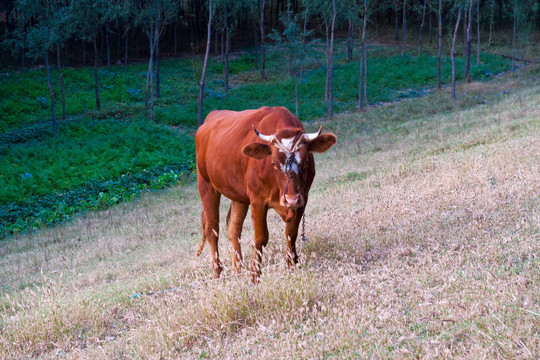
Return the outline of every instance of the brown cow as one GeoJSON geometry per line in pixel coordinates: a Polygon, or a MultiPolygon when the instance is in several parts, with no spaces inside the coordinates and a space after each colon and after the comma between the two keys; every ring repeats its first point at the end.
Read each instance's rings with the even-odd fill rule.
{"type": "Polygon", "coordinates": [[[242,264],[242,253],[239,241],[242,230],[242,226],[250,205],[254,231],[254,257],[251,269],[253,281],[256,281],[261,272],[260,268],[263,247],[268,243],[267,212],[271,207],[280,215],[286,224],[285,231],[287,242],[287,263],[290,268],[297,263],[298,258],[295,246],[299,224],[308,200],[308,193],[315,175],[315,165],[312,152],[324,152],[336,143],[336,136],[332,134],[321,134],[321,128],[318,133],[306,134],[298,118],[284,107],[263,107],[257,110],[235,111],[212,111],[195,135],[198,187],[203,207],[202,218],[203,235],[197,256],[201,253],[207,240],[210,245],[214,277],[219,278],[222,268],[219,258],[218,248],[219,226],[219,202],[222,194],[231,200],[227,221],[228,237],[232,245],[232,262],[234,271],[240,273],[242,264]]]}

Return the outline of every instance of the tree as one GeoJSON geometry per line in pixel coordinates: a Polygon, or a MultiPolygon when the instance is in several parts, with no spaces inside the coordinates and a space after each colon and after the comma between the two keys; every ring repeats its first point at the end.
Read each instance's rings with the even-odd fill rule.
{"type": "Polygon", "coordinates": [[[288,58],[288,65],[287,67],[289,75],[294,82],[295,86],[295,100],[296,116],[299,117],[298,84],[302,70],[309,58],[310,50],[315,41],[307,41],[307,38],[311,35],[311,31],[307,31],[299,25],[304,14],[300,13],[296,17],[288,4],[287,12],[280,14],[280,22],[284,29],[281,33],[274,29],[269,38],[275,42],[277,46],[285,48],[288,58]]]}
{"type": "Polygon", "coordinates": [[[457,35],[458,30],[461,17],[461,4],[459,4],[458,7],[458,14],[457,18],[454,32],[452,40],[451,56],[452,68],[452,98],[456,100],[456,95],[455,91],[456,85],[456,81],[455,60],[455,46],[457,35]]]}
{"type": "Polygon", "coordinates": [[[398,41],[400,37],[399,34],[399,14],[400,0],[392,0],[392,6],[394,13],[394,41],[398,41]]]}
{"type": "Polygon", "coordinates": [[[72,29],[69,25],[71,16],[69,9],[63,1],[59,1],[55,10],[55,24],[56,26],[55,31],[57,40],[56,43],[57,67],[59,76],[61,91],[62,115],[62,120],[66,120],[65,97],[65,84],[61,62],[60,48],[68,41],[71,36],[72,29]]]}
{"type": "Polygon", "coordinates": [[[402,41],[401,46],[402,44],[402,50],[401,54],[403,57],[405,53],[406,41],[406,31],[407,25],[406,12],[407,14],[406,0],[403,0],[402,17],[402,41]]]}
{"type": "MultiPolygon", "coordinates": [[[[149,120],[153,122],[154,110],[154,84],[153,63],[154,57],[159,48],[159,42],[165,27],[177,10],[177,2],[174,0],[144,0],[138,2],[138,7],[139,13],[137,18],[137,22],[142,24],[145,33],[149,41],[149,61],[146,84],[145,91],[145,109],[148,109],[148,91],[150,87],[150,105],[149,120]]],[[[156,87],[159,89],[159,85],[156,87]]]]}
{"type": "Polygon", "coordinates": [[[338,12],[338,7],[335,0],[320,0],[318,1],[313,1],[312,4],[314,13],[320,17],[325,27],[326,37],[326,58],[327,58],[325,90],[325,101],[327,101],[329,105],[329,118],[332,117],[333,100],[330,98],[333,97],[332,91],[333,73],[334,38],[335,29],[338,12]]]}
{"type": "Polygon", "coordinates": [[[494,23],[495,7],[496,4],[495,3],[496,0],[489,0],[490,8],[490,13],[489,30],[488,47],[491,47],[493,30],[494,23]]]}
{"type": "Polygon", "coordinates": [[[534,18],[536,17],[538,10],[538,4],[537,0],[513,0],[512,6],[513,10],[513,26],[512,49],[512,71],[515,71],[516,53],[516,39],[519,43],[519,60],[522,60],[522,49],[523,43],[527,43],[529,40],[529,35],[534,25],[534,18]],[[533,20],[529,19],[533,14],[533,20]]]}
{"type": "Polygon", "coordinates": [[[101,111],[101,105],[99,93],[99,81],[97,68],[98,64],[98,58],[97,39],[98,31],[103,22],[105,12],[106,0],[79,0],[71,2],[71,11],[75,33],[79,35],[80,39],[85,42],[92,41],[94,53],[94,61],[93,65],[94,75],[94,89],[96,101],[96,107],[98,111],[101,111]]]}
{"type": "Polygon", "coordinates": [[[333,12],[331,27],[331,31],[330,48],[328,54],[327,68],[328,68],[327,76],[328,90],[328,118],[332,119],[333,115],[333,66],[334,44],[334,38],[335,26],[337,14],[336,4],[336,0],[332,0],[332,14],[333,12]]]}
{"type": "Polygon", "coordinates": [[[208,9],[209,17],[208,15],[207,36],[206,49],[203,66],[201,78],[199,85],[199,97],[197,102],[198,106],[198,126],[200,127],[203,123],[203,107],[204,87],[206,72],[210,46],[211,36],[212,12],[212,0],[209,0],[209,5],[208,9]]]}
{"type": "Polygon", "coordinates": [[[441,90],[441,65],[442,47],[443,43],[442,40],[442,0],[439,0],[438,13],[438,44],[437,65],[437,88],[441,90]]]}
{"type": "Polygon", "coordinates": [[[260,70],[261,78],[265,78],[265,36],[264,23],[264,19],[266,4],[266,0],[260,0],[260,34],[261,38],[260,45],[261,63],[260,70]]]}
{"type": "Polygon", "coordinates": [[[422,55],[422,33],[424,26],[425,22],[426,6],[427,0],[424,0],[423,4],[422,9],[421,23],[419,29],[419,37],[418,35],[419,41],[419,55],[422,55]]]}
{"type": "Polygon", "coordinates": [[[362,31],[361,38],[360,62],[359,81],[359,90],[358,107],[361,111],[363,108],[363,102],[365,101],[366,106],[369,106],[367,95],[367,62],[366,39],[366,29],[368,17],[368,11],[367,0],[364,0],[363,19],[362,31]]]}
{"type": "Polygon", "coordinates": [[[358,5],[356,0],[347,0],[344,5],[344,9],[348,23],[347,49],[347,60],[352,61],[353,50],[354,40],[354,24],[358,19],[358,5]]]}
{"type": "Polygon", "coordinates": [[[464,50],[465,60],[465,71],[464,76],[466,81],[470,83],[470,62],[471,48],[472,18],[473,0],[470,0],[469,5],[467,17],[466,37],[465,52],[464,50]]]}
{"type": "MultiPolygon", "coordinates": [[[[25,49],[26,56],[37,61],[44,60],[46,68],[46,79],[50,100],[51,117],[54,139],[57,135],[57,123],[55,110],[56,100],[51,81],[49,56],[49,52],[56,47],[58,55],[59,53],[58,47],[62,39],[60,32],[67,21],[68,14],[63,7],[63,2],[59,1],[35,0],[16,0],[14,7],[14,11],[18,19],[16,28],[4,42],[4,45],[10,48],[14,52],[18,52],[22,49],[25,49]]],[[[59,61],[57,66],[61,67],[59,61]]]]}
{"type": "Polygon", "coordinates": [[[245,8],[243,1],[223,0],[217,0],[214,4],[214,14],[215,12],[214,20],[216,37],[217,39],[217,29],[221,26],[222,40],[221,48],[222,54],[222,63],[224,79],[224,89],[225,93],[228,93],[229,87],[229,65],[230,43],[231,38],[241,13],[245,8]]]}

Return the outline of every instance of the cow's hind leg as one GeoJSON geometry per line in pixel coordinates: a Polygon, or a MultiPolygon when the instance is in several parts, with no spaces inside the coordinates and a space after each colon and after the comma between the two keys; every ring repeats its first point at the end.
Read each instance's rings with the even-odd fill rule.
{"type": "Polygon", "coordinates": [[[197,256],[200,256],[204,248],[206,240],[206,235],[205,231],[206,227],[206,220],[204,210],[203,210],[201,214],[201,224],[202,236],[201,241],[199,246],[199,250],[197,252],[197,256]]]}
{"type": "Polygon", "coordinates": [[[242,229],[243,223],[246,216],[249,208],[249,204],[244,204],[233,201],[232,200],[227,217],[227,225],[228,237],[230,241],[232,248],[232,260],[233,270],[237,273],[241,272],[243,256],[242,255],[240,240],[242,229]]]}
{"type": "Polygon", "coordinates": [[[203,208],[202,222],[204,227],[203,237],[203,241],[206,239],[209,243],[212,259],[212,266],[214,278],[219,278],[222,271],[222,266],[219,257],[218,247],[219,231],[219,206],[221,194],[199,176],[198,177],[198,186],[203,208]]]}

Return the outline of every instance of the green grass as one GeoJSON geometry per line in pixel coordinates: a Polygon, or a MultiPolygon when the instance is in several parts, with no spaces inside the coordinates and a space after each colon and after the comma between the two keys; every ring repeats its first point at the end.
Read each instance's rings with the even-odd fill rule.
{"type": "MultiPolygon", "coordinates": [[[[192,169],[194,161],[193,141],[191,137],[175,134],[161,125],[145,123],[144,92],[147,64],[99,68],[100,95],[103,111],[95,111],[92,68],[65,68],[67,122],[59,121],[58,139],[51,139],[50,109],[44,69],[18,70],[0,74],[0,183],[0,235],[58,222],[79,211],[100,208],[133,198],[146,188],[157,188],[173,184],[178,178],[178,173],[192,169]]],[[[241,110],[263,106],[284,106],[295,112],[294,82],[283,70],[286,57],[282,50],[275,48],[267,54],[267,79],[261,79],[258,71],[253,70],[254,58],[250,53],[231,58],[230,67],[230,91],[225,95],[221,63],[216,59],[210,60],[205,92],[204,113],[217,109],[241,110]]],[[[414,57],[394,55],[394,48],[371,46],[369,52],[368,94],[370,103],[390,102],[401,98],[423,96],[425,89],[436,85],[436,58],[428,55],[414,57]]],[[[161,62],[161,95],[156,102],[155,121],[161,124],[178,126],[192,132],[196,125],[198,82],[202,66],[199,58],[165,60],[161,62]]],[[[326,116],[327,110],[324,93],[326,71],[324,59],[319,52],[299,83],[299,115],[302,121],[311,121],[326,116]]],[[[346,62],[342,44],[337,47],[334,74],[334,113],[357,109],[359,60],[346,62]]],[[[498,56],[483,54],[481,64],[472,66],[471,74],[474,80],[486,80],[509,68],[510,62],[498,56]]],[[[450,61],[443,57],[442,77],[444,83],[450,82],[450,61]]],[[[55,95],[60,93],[56,69],[52,68],[52,78],[55,95]]],[[[462,79],[464,61],[457,58],[457,77],[462,79]]],[[[56,114],[60,118],[61,104],[57,101],[56,114]]]]}
{"type": "Polygon", "coordinates": [[[70,121],[60,126],[58,139],[35,140],[0,146],[0,236],[60,221],[79,211],[101,208],[131,199],[145,189],[161,188],[176,183],[181,172],[191,172],[194,168],[194,144],[192,138],[160,125],[138,121],[98,120],[70,121]]]}
{"type": "Polygon", "coordinates": [[[135,173],[147,168],[177,162],[193,161],[194,147],[192,138],[174,133],[164,127],[140,122],[98,121],[71,122],[61,127],[59,138],[36,142],[32,141],[0,148],[0,203],[24,200],[32,196],[41,196],[54,192],[61,192],[81,185],[90,180],[109,180],[128,173],[135,173]]]}
{"type": "MultiPolygon", "coordinates": [[[[284,106],[295,111],[294,83],[283,70],[284,54],[278,49],[268,57],[268,80],[260,81],[258,73],[253,70],[253,56],[248,54],[232,59],[230,64],[231,90],[225,95],[221,64],[216,60],[210,61],[205,93],[205,114],[214,109],[225,109],[240,110],[264,106],[284,106]]],[[[421,94],[421,89],[436,86],[436,57],[426,55],[417,57],[389,55],[391,52],[374,46],[369,49],[370,55],[368,62],[368,95],[370,103],[387,102],[402,97],[413,97],[421,94]]],[[[49,99],[44,69],[34,70],[20,70],[1,75],[0,98],[0,117],[4,120],[0,125],[0,133],[50,119],[49,99]]],[[[175,60],[165,60],[161,62],[161,97],[157,100],[156,121],[166,124],[191,127],[196,125],[198,82],[201,67],[198,58],[175,60]]],[[[147,64],[99,68],[100,93],[104,114],[126,112],[142,117],[147,64]]],[[[65,68],[64,73],[66,84],[66,112],[69,116],[84,114],[104,117],[95,113],[95,99],[93,89],[93,68],[65,68]]],[[[325,63],[316,63],[299,84],[299,112],[303,120],[312,120],[326,115],[327,105],[324,99],[325,63]]],[[[358,61],[345,62],[338,53],[334,73],[334,90],[335,112],[356,109],[358,94],[358,61]]],[[[471,72],[473,80],[484,80],[509,69],[510,61],[494,55],[482,54],[480,66],[473,63],[471,72]]],[[[449,58],[442,58],[442,80],[445,84],[450,82],[451,67],[449,58]]],[[[456,61],[458,81],[463,77],[464,60],[459,57],[456,61]]],[[[52,69],[52,77],[55,94],[60,94],[56,70],[52,69]]],[[[56,112],[60,116],[61,106],[57,101],[56,112]]]]}
{"type": "MultiPolygon", "coordinates": [[[[396,359],[407,358],[532,358],[540,352],[538,290],[539,281],[538,248],[539,189],[537,185],[539,156],[536,145],[540,140],[538,67],[535,72],[524,69],[519,80],[509,73],[492,82],[476,84],[484,102],[471,106],[465,94],[455,102],[449,98],[448,89],[383,107],[373,107],[364,112],[337,115],[333,122],[324,122],[325,130],[337,133],[339,142],[327,153],[316,155],[317,173],[310,196],[306,224],[308,242],[299,245],[301,267],[289,272],[285,269],[286,245],[281,218],[271,211],[268,218],[270,241],[264,250],[263,275],[259,284],[248,287],[249,272],[233,276],[227,231],[220,231],[219,251],[225,270],[220,280],[211,280],[211,255],[207,248],[199,258],[194,258],[200,239],[200,201],[194,183],[142,196],[138,201],[91,213],[74,221],[41,231],[22,234],[0,244],[0,357],[5,359],[63,357],[67,359],[115,359],[128,357],[269,359],[284,358],[396,359]]],[[[252,258],[253,227],[247,218],[242,238],[244,265],[248,267],[252,258]]],[[[220,230],[224,229],[228,201],[222,201],[220,230]]],[[[473,93],[468,84],[458,85],[458,94],[473,93]]]]}

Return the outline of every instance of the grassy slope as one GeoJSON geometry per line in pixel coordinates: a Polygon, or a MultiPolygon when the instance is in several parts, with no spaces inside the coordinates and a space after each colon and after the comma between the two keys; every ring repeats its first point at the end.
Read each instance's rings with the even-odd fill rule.
{"type": "MultiPolygon", "coordinates": [[[[260,285],[247,287],[247,276],[231,277],[227,240],[222,237],[221,246],[226,268],[224,280],[211,281],[209,255],[207,249],[199,260],[194,257],[199,239],[199,207],[195,184],[145,196],[140,200],[77,219],[73,222],[0,244],[0,307],[0,358],[35,357],[98,358],[257,358],[261,359],[342,357],[365,358],[532,358],[540,353],[539,229],[540,223],[540,105],[538,69],[528,75],[527,85],[509,78],[486,84],[470,84],[463,103],[482,100],[487,103],[453,112],[448,93],[437,93],[359,114],[346,114],[324,127],[340,136],[336,149],[317,157],[318,173],[310,198],[306,228],[310,239],[301,252],[302,268],[293,272],[283,271],[284,246],[282,221],[274,214],[269,218],[271,241],[265,252],[265,271],[260,285]],[[175,291],[139,296],[130,295],[175,287],[175,291]]],[[[252,228],[248,220],[245,225],[244,254],[249,260],[252,228]]]]}

